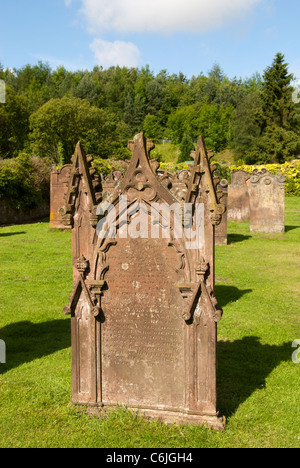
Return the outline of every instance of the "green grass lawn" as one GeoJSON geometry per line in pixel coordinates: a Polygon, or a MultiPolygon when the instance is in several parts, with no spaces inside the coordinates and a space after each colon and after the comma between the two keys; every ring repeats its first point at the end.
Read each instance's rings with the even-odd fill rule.
{"type": "Polygon", "coordinates": [[[292,342],[300,337],[300,302],[299,298],[300,270],[300,198],[288,198],[286,205],[287,233],[278,235],[250,234],[249,223],[229,223],[229,246],[216,247],[217,296],[225,314],[219,326],[218,365],[218,381],[219,409],[227,418],[226,432],[220,433],[199,427],[168,426],[138,418],[122,408],[105,419],[91,418],[82,410],[70,406],[71,388],[70,320],[62,314],[72,288],[71,237],[69,232],[49,231],[47,222],[37,224],[0,228],[0,338],[7,344],[7,364],[0,364],[0,447],[63,447],[158,448],[237,447],[300,447],[300,365],[292,363],[292,342]]]}

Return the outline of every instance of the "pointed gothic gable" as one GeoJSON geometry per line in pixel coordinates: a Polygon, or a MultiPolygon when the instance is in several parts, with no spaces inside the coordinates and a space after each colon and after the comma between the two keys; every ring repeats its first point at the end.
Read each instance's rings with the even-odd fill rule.
{"type": "Polygon", "coordinates": [[[80,193],[80,189],[87,196],[87,205],[91,226],[96,227],[98,218],[97,219],[96,212],[97,206],[101,199],[101,193],[97,192],[97,188],[99,188],[99,178],[95,174],[96,170],[92,167],[93,157],[89,155],[87,156],[80,142],[76,146],[75,152],[72,158],[72,166],[70,172],[68,189],[65,198],[66,202],[60,211],[63,217],[63,221],[66,226],[72,226],[74,222],[74,218],[76,202],[80,193]],[[80,188],[80,183],[82,184],[80,188]]]}
{"type": "Polygon", "coordinates": [[[220,199],[224,194],[221,192],[217,192],[216,188],[220,181],[217,177],[213,177],[213,173],[216,169],[216,166],[210,166],[210,160],[213,156],[213,152],[208,155],[203,137],[200,136],[197,146],[196,152],[194,154],[194,163],[190,180],[186,199],[186,203],[195,203],[196,200],[202,198],[205,191],[209,196],[209,208],[211,215],[211,221],[214,226],[220,224],[222,217],[226,209],[224,205],[220,203],[220,199]]]}
{"type": "Polygon", "coordinates": [[[63,310],[72,317],[73,399],[75,403],[106,409],[122,403],[145,414],[169,422],[208,424],[217,429],[223,429],[223,422],[217,412],[216,389],[216,324],[223,316],[214,294],[214,230],[226,208],[220,203],[221,194],[215,190],[219,181],[214,175],[203,139],[199,139],[193,168],[174,174],[160,170],[158,162],[149,158],[154,144],[140,133],[129,144],[132,156],[126,172],[116,171],[106,177],[96,178],[91,165],[91,158],[86,156],[80,144],[76,147],[64,212],[65,222],[72,224],[73,236],[74,283],[69,305],[63,310]],[[188,229],[183,229],[182,237],[177,236],[180,227],[186,227],[186,220],[182,216],[188,203],[188,229]],[[200,235],[194,247],[189,247],[189,235],[195,231],[200,235]],[[167,218],[165,207],[175,207],[177,212],[167,218]],[[97,205],[100,201],[110,207],[97,211],[97,205]],[[158,227],[159,236],[151,236],[153,226],[158,227]],[[148,227],[147,233],[139,230],[144,222],[148,227]],[[97,227],[98,215],[102,212],[103,217],[97,227]],[[200,224],[196,216],[202,215],[200,224]]]}

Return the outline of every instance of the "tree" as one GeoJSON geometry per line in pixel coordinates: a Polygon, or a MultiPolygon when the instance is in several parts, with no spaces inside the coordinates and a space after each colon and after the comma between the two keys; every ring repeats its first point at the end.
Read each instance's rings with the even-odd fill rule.
{"type": "Polygon", "coordinates": [[[238,105],[235,111],[233,122],[232,146],[236,154],[236,159],[241,158],[248,164],[263,163],[282,163],[298,155],[300,151],[300,139],[296,109],[292,99],[293,89],[292,85],[293,75],[289,73],[283,54],[277,53],[271,66],[266,69],[261,83],[258,75],[244,84],[249,92],[246,96],[238,105]]]}
{"type": "Polygon", "coordinates": [[[271,66],[267,68],[263,75],[262,91],[263,109],[265,116],[268,120],[268,123],[283,128],[291,129],[294,113],[294,104],[292,98],[293,88],[291,84],[294,76],[288,72],[288,65],[284,61],[284,55],[277,53],[271,66]]]}
{"type": "Polygon", "coordinates": [[[256,143],[262,154],[262,158],[266,162],[271,162],[282,163],[298,155],[300,150],[300,136],[297,127],[297,121],[295,109],[295,105],[292,98],[293,90],[292,83],[293,75],[289,74],[288,67],[284,60],[284,55],[277,53],[271,66],[267,68],[263,76],[262,89],[261,93],[263,114],[262,123],[264,127],[260,141],[256,143]]]}
{"type": "Polygon", "coordinates": [[[180,152],[177,163],[183,163],[187,161],[191,161],[192,160],[191,156],[191,152],[195,149],[194,144],[192,138],[188,135],[184,135],[184,136],[180,145],[180,152]]]}
{"type": "MultiPolygon", "coordinates": [[[[247,157],[246,155],[252,150],[257,148],[257,140],[261,137],[263,128],[262,121],[262,101],[260,91],[253,91],[255,92],[250,92],[240,101],[235,110],[232,120],[232,132],[231,145],[236,154],[238,159],[247,157]]],[[[245,162],[252,163],[253,155],[252,157],[245,162]]]]}
{"type": "Polygon", "coordinates": [[[183,139],[185,135],[189,135],[193,138],[197,139],[198,130],[197,119],[199,114],[195,106],[192,105],[179,108],[169,116],[167,125],[168,129],[168,134],[173,142],[179,144],[183,139]]]}
{"type": "Polygon", "coordinates": [[[124,155],[128,136],[126,129],[126,125],[115,115],[105,110],[92,106],[85,100],[65,97],[61,99],[52,99],[30,117],[31,135],[31,140],[32,150],[41,157],[50,157],[59,163],[69,163],[77,142],[80,140],[84,147],[87,153],[92,153],[105,159],[109,157],[112,158],[116,157],[120,158],[124,151],[124,155]]]}
{"type": "Polygon", "coordinates": [[[197,134],[191,135],[195,140],[201,134],[205,140],[207,147],[215,152],[223,151],[227,147],[230,140],[231,121],[234,109],[233,106],[219,106],[215,104],[210,104],[205,103],[199,108],[198,117],[196,121],[197,134]]]}
{"type": "Polygon", "coordinates": [[[6,104],[0,104],[0,156],[5,157],[10,157],[17,156],[19,152],[23,150],[29,135],[29,114],[30,116],[28,100],[23,96],[16,93],[10,86],[6,86],[6,104]]]}
{"type": "Polygon", "coordinates": [[[143,129],[147,138],[159,140],[162,136],[162,131],[163,131],[156,116],[148,114],[145,118],[143,125],[143,129]]]}
{"type": "Polygon", "coordinates": [[[73,96],[82,99],[86,99],[91,104],[96,105],[96,104],[98,100],[99,93],[100,95],[99,90],[95,81],[89,74],[85,74],[73,92],[73,96]]]}
{"type": "Polygon", "coordinates": [[[38,62],[38,65],[33,66],[27,65],[21,69],[16,71],[15,88],[19,94],[20,92],[27,97],[29,102],[31,112],[35,111],[55,95],[55,86],[52,75],[52,71],[48,63],[38,62]]]}

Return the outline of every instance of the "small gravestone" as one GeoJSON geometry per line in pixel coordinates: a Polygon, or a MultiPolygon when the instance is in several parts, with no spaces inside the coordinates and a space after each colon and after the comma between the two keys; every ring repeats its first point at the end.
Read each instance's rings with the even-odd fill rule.
{"type": "Polygon", "coordinates": [[[141,133],[128,143],[133,156],[126,172],[115,171],[106,177],[97,178],[91,164],[92,159],[86,156],[80,144],[76,147],[63,216],[64,223],[72,227],[73,243],[73,291],[64,312],[71,315],[72,331],[72,347],[73,403],[83,405],[92,412],[108,410],[123,405],[143,415],[168,423],[207,425],[220,430],[224,429],[224,422],[217,409],[216,368],[217,324],[223,315],[214,294],[214,229],[221,221],[225,208],[220,202],[204,141],[200,137],[192,170],[174,174],[160,170],[158,162],[150,159],[150,152],[155,145],[141,133]]]}
{"type": "Polygon", "coordinates": [[[231,173],[231,183],[228,189],[228,220],[231,221],[240,222],[249,221],[250,217],[250,209],[249,186],[249,181],[251,176],[252,175],[242,170],[238,170],[231,173]]]}
{"type": "Polygon", "coordinates": [[[285,232],[285,180],[284,176],[276,176],[271,174],[266,170],[264,169],[260,172],[256,169],[252,175],[250,181],[250,232],[273,233],[281,233],[285,232]]]}
{"type": "Polygon", "coordinates": [[[224,179],[220,182],[220,183],[217,188],[221,195],[221,200],[222,204],[226,207],[226,210],[222,217],[222,219],[221,223],[217,226],[216,225],[215,234],[215,241],[216,245],[227,245],[228,243],[228,181],[224,179]]]}
{"type": "Polygon", "coordinates": [[[71,165],[66,165],[60,170],[56,170],[51,173],[50,188],[50,229],[69,229],[62,223],[62,216],[60,212],[61,207],[65,204],[65,196],[68,189],[70,172],[72,167],[71,165]]]}

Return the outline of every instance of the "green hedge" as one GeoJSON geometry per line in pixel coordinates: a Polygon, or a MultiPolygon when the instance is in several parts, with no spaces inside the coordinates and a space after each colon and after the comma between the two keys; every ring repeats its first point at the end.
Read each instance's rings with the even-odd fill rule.
{"type": "MultiPolygon", "coordinates": [[[[50,160],[43,159],[25,154],[21,154],[17,158],[11,159],[0,160],[0,199],[9,200],[13,208],[20,209],[33,208],[39,205],[43,201],[49,201],[50,191],[50,175],[52,164],[50,160]]],[[[261,170],[264,166],[270,172],[277,175],[285,175],[286,179],[286,194],[289,196],[300,196],[300,162],[295,161],[291,163],[286,163],[282,165],[276,164],[261,166],[230,166],[217,163],[217,171],[220,177],[226,179],[230,182],[231,171],[241,169],[250,173],[257,168],[261,170]]],[[[113,170],[119,169],[124,171],[124,162],[108,160],[104,160],[100,158],[95,158],[94,165],[98,172],[107,175],[113,170]]],[[[161,163],[161,169],[172,171],[187,169],[190,165],[186,163],[179,164],[173,163],[161,163]]]]}
{"type": "Polygon", "coordinates": [[[49,195],[51,164],[49,160],[41,159],[37,157],[33,157],[26,154],[20,154],[17,158],[11,159],[0,160],[0,199],[10,201],[11,206],[17,209],[23,208],[24,209],[37,207],[41,202],[49,199],[49,195]]]}

